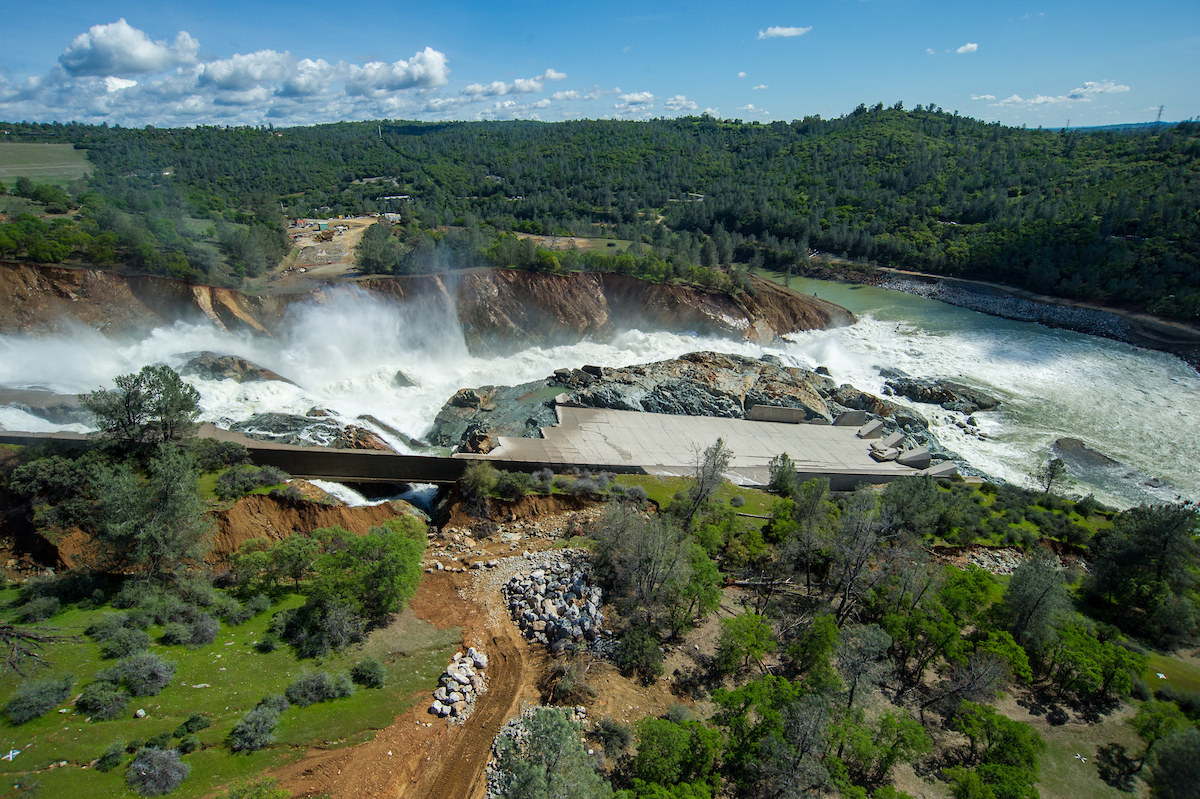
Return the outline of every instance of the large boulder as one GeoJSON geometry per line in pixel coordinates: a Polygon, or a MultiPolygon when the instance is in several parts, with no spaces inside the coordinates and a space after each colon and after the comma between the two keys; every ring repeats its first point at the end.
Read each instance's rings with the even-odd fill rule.
{"type": "Polygon", "coordinates": [[[196,376],[211,380],[231,379],[239,383],[263,381],[293,382],[268,369],[257,365],[241,357],[230,355],[221,355],[207,350],[193,357],[181,368],[180,373],[186,376],[196,376]]]}

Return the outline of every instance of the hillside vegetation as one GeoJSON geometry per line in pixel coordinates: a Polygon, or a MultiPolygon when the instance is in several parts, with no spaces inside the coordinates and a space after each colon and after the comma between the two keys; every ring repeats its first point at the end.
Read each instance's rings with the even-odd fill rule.
{"type": "Polygon", "coordinates": [[[125,129],[76,125],[14,125],[14,138],[71,143],[88,151],[96,175],[71,198],[82,207],[79,220],[39,229],[28,219],[0,234],[0,252],[48,261],[74,257],[210,282],[253,276],[278,261],[288,247],[281,216],[316,217],[383,211],[399,213],[399,224],[359,259],[366,272],[413,272],[489,263],[539,269],[624,270],[657,280],[683,280],[738,290],[740,264],[802,269],[812,250],[948,275],[992,279],[1050,294],[1142,308],[1168,316],[1193,319],[1200,311],[1200,130],[1196,122],[1130,132],[1029,130],[981,122],[937,109],[873,106],[830,121],[816,117],[767,125],[702,117],[647,121],[420,123],[402,121],[343,123],[300,128],[125,129]],[[609,237],[634,243],[625,254],[550,252],[505,233],[609,237]],[[51,251],[30,244],[40,237],[61,243],[51,251]]]}

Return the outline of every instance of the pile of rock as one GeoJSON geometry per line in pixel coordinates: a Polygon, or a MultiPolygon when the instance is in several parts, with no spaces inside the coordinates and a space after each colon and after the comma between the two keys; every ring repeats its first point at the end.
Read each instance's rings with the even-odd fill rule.
{"type": "Polygon", "coordinates": [[[571,645],[593,644],[603,635],[602,590],[589,584],[591,568],[585,554],[571,553],[552,560],[543,567],[534,569],[527,574],[514,575],[504,586],[503,592],[510,614],[527,638],[549,646],[554,654],[559,654],[571,645]]]}
{"type": "Polygon", "coordinates": [[[429,712],[440,717],[451,717],[460,721],[469,716],[477,697],[486,691],[485,671],[488,664],[487,656],[473,647],[469,647],[465,654],[461,652],[456,653],[440,680],[440,684],[434,693],[434,699],[429,712]]]}
{"type": "Polygon", "coordinates": [[[1010,575],[1027,560],[1028,556],[1022,551],[1018,549],[1002,548],[985,548],[974,549],[968,553],[966,559],[968,563],[979,567],[993,574],[1002,575],[1010,575]]]}

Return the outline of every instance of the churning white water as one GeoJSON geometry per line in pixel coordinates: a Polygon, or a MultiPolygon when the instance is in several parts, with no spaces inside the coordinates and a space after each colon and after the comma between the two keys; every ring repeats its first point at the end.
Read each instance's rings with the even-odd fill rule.
{"type": "MultiPolygon", "coordinates": [[[[983,442],[964,434],[935,406],[913,405],[930,420],[940,440],[978,469],[1026,485],[1031,471],[1049,456],[1050,442],[1061,436],[1074,436],[1112,457],[1170,484],[1170,490],[1082,483],[1072,488],[1122,506],[1149,499],[1200,498],[1200,469],[1192,457],[1200,450],[1200,376],[1174,357],[1097,338],[998,319],[907,294],[813,281],[795,282],[792,286],[849,307],[861,320],[849,328],[795,335],[788,342],[766,347],[723,339],[633,330],[618,334],[612,341],[529,348],[507,356],[470,356],[457,320],[348,288],[328,293],[325,301],[296,306],[278,338],[224,332],[207,323],[179,322],[136,340],[116,341],[83,326],[58,336],[0,336],[0,388],[46,388],[59,393],[79,393],[110,385],[113,377],[158,362],[179,368],[200,350],[238,355],[294,381],[241,383],[190,378],[201,394],[202,419],[225,427],[266,411],[302,415],[314,407],[329,410],[342,422],[365,425],[359,417],[367,414],[413,438],[424,436],[443,403],[460,387],[516,384],[544,378],[557,368],[585,365],[624,366],[672,358],[701,349],[757,356],[769,353],[802,367],[827,366],[836,380],[875,393],[882,393],[881,367],[900,369],[915,377],[953,378],[999,396],[1005,403],[997,412],[975,414],[989,438],[983,442]],[[401,387],[395,380],[400,371],[417,385],[401,387]]],[[[80,429],[53,424],[10,406],[0,408],[0,427],[12,430],[80,429]]],[[[408,449],[394,436],[376,431],[400,452],[408,449]]]]}

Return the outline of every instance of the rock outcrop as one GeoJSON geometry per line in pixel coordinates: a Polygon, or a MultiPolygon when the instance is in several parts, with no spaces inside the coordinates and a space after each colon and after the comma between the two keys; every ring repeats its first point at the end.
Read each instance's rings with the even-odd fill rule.
{"type": "Polygon", "coordinates": [[[755,405],[779,406],[801,410],[808,421],[828,424],[848,410],[863,410],[883,420],[888,432],[899,430],[916,436],[918,443],[940,451],[928,433],[926,420],[910,409],[846,385],[839,386],[830,378],[802,368],[787,366],[771,355],[760,359],[702,351],[685,355],[678,359],[624,368],[585,367],[578,370],[559,370],[544,380],[511,387],[485,387],[459,390],[439,412],[430,437],[433,443],[473,452],[487,452],[501,437],[540,437],[540,428],[558,423],[553,408],[559,394],[565,394],[565,402],[579,406],[680,415],[744,418],[755,405]]]}
{"type": "Polygon", "coordinates": [[[347,449],[359,449],[394,452],[392,448],[375,433],[363,427],[341,423],[324,410],[314,407],[304,416],[279,413],[266,413],[256,414],[245,420],[229,424],[228,429],[255,439],[274,443],[347,449]]]}
{"type": "Polygon", "coordinates": [[[235,355],[223,355],[208,351],[204,351],[193,357],[181,368],[180,373],[186,376],[197,376],[202,378],[216,380],[231,379],[239,383],[266,381],[277,381],[292,383],[292,381],[270,370],[235,355]]]}
{"type": "Polygon", "coordinates": [[[906,397],[915,402],[940,405],[944,410],[955,411],[969,415],[979,411],[990,411],[999,407],[1000,400],[982,391],[953,381],[940,379],[917,379],[897,370],[883,369],[880,374],[885,378],[885,392],[906,397]]]}

